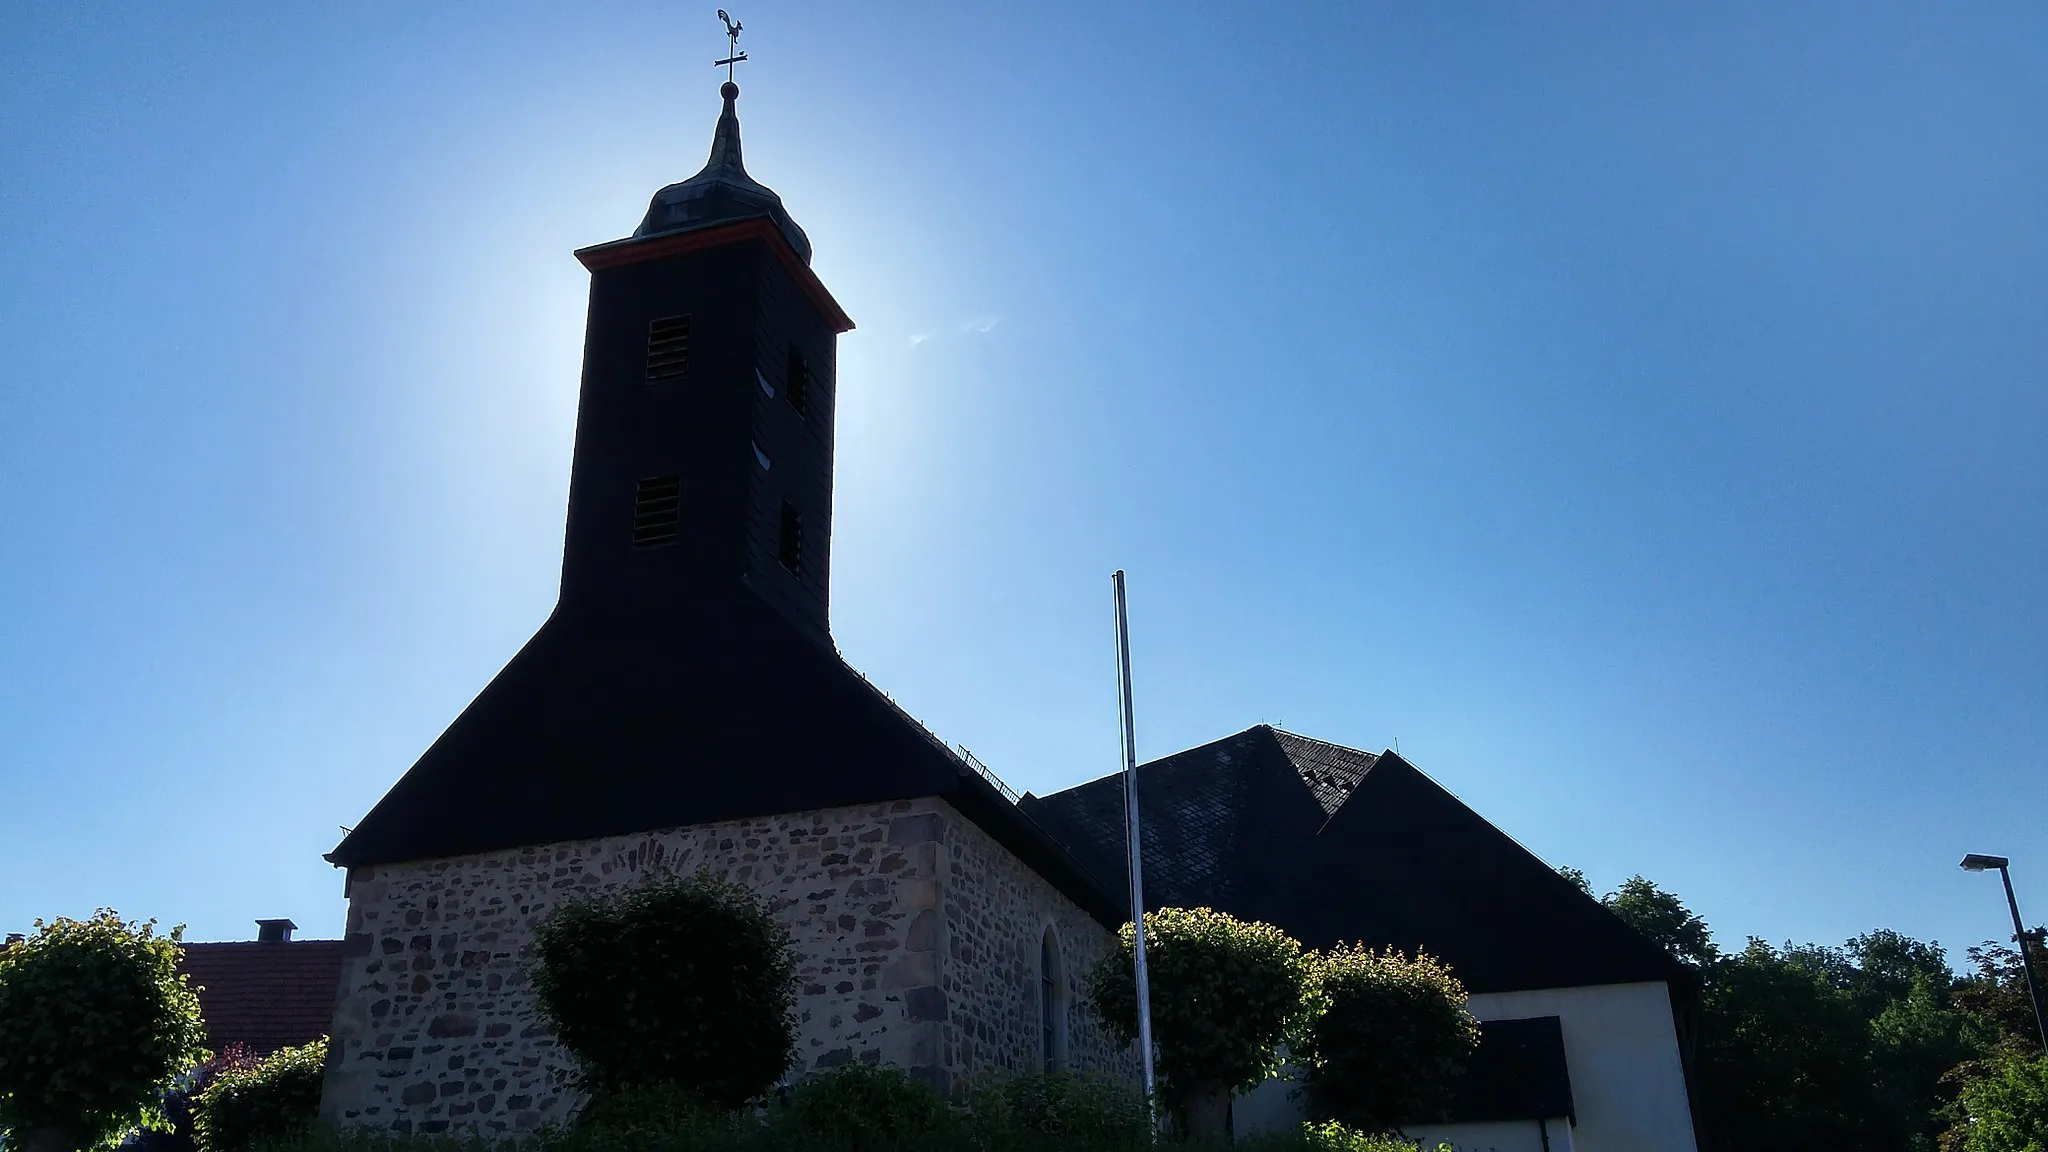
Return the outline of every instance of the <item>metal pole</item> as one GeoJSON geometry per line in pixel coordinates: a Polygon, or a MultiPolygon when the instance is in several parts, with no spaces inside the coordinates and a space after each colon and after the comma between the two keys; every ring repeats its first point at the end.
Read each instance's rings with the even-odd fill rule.
{"type": "Polygon", "coordinates": [[[1114,592],[1120,679],[1120,696],[1125,768],[1126,832],[1131,913],[1134,929],[1133,959],[1144,1089],[1148,1104],[1156,1108],[1156,1088],[1143,917],[1142,861],[1129,643],[1124,572],[1118,569],[1112,576],[1114,592]]]}
{"type": "Polygon", "coordinates": [[[2019,949],[2020,961],[2045,1053],[2048,1053],[2048,1012],[2044,1012],[2041,992],[2033,971],[2033,964],[2027,947],[2028,935],[2019,909],[2007,866],[2001,865],[1999,869],[2007,898],[2015,931],[2015,941],[2019,949]]]}

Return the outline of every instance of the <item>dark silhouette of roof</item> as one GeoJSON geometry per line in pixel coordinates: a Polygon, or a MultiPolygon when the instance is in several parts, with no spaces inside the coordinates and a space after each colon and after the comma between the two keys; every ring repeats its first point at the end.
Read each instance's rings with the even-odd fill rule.
{"type": "Polygon", "coordinates": [[[328,1036],[342,972],[343,942],[339,940],[306,940],[302,941],[185,943],[179,968],[197,988],[209,1048],[217,1053],[234,1043],[241,1043],[261,1055],[328,1036]]]}
{"type": "Polygon", "coordinates": [[[1125,907],[973,769],[851,668],[744,587],[726,595],[677,596],[659,613],[619,606],[561,607],[327,858],[348,867],[435,858],[727,820],[924,797],[943,797],[1106,925],[1121,924],[1125,907]]]}
{"type": "MultiPolygon", "coordinates": [[[[1348,942],[1428,952],[1448,962],[1470,991],[1483,992],[1650,981],[1692,986],[1692,973],[1395,753],[1370,754],[1262,726],[1141,766],[1138,773],[1147,907],[1202,906],[1276,924],[1312,948],[1348,942]]],[[[1121,887],[1125,841],[1121,776],[1111,776],[1044,797],[1025,797],[1022,808],[1109,886],[1121,887]]]]}

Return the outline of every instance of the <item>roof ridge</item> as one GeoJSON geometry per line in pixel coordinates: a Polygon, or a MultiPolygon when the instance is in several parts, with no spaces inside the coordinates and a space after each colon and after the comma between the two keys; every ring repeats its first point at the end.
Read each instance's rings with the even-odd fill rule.
{"type": "Polygon", "coordinates": [[[1361,755],[1377,758],[1387,752],[1370,752],[1363,749],[1310,736],[1268,724],[1258,725],[1267,729],[1277,736],[1283,736],[1309,743],[1355,753],[1361,755]]]}
{"type": "MultiPolygon", "coordinates": [[[[1137,767],[1143,769],[1168,762],[1230,741],[1240,739],[1269,726],[1262,723],[1230,734],[1139,763],[1137,767]]],[[[1107,773],[1037,796],[1042,799],[1113,780],[1123,776],[1126,769],[1119,768],[1107,773]]]]}

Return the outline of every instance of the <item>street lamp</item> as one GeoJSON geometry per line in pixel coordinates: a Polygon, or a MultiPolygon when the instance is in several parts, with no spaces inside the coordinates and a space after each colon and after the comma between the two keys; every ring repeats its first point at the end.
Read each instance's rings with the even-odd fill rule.
{"type": "Polygon", "coordinates": [[[1960,865],[1965,871],[1982,872],[1995,869],[2001,875],[2015,931],[2014,941],[2018,944],[2021,964],[2044,1050],[2048,1053],[2048,1012],[2044,1012],[2040,988],[2034,977],[2032,961],[2027,948],[2029,937],[2020,914],[2009,873],[2009,860],[2004,857],[1971,853],[1965,856],[1960,865]]]}

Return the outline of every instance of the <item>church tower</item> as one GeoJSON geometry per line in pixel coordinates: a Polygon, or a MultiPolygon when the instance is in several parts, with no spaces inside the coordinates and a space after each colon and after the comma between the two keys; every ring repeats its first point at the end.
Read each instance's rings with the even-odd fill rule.
{"type": "Polygon", "coordinates": [[[683,598],[725,597],[748,587],[816,641],[827,644],[836,337],[854,326],[809,266],[811,244],[773,191],[752,179],[743,166],[736,85],[727,81],[709,160],[697,175],[659,190],[634,235],[576,253],[592,274],[561,592],[564,608],[610,605],[637,613],[659,612],[683,598]]]}

